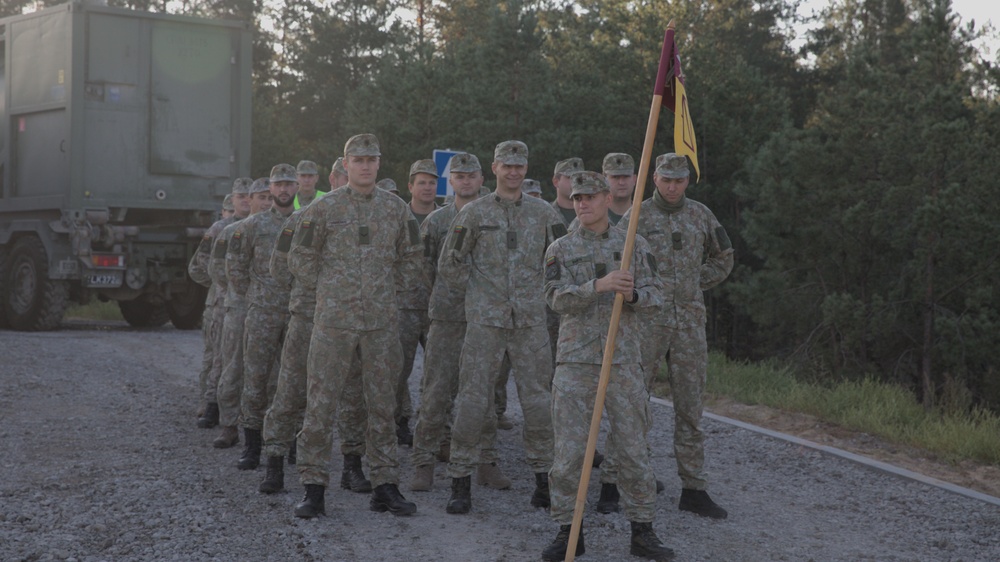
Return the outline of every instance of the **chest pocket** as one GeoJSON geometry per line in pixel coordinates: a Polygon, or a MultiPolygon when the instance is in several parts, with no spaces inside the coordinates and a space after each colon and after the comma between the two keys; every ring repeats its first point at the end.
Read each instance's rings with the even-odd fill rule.
{"type": "Polygon", "coordinates": [[[607,267],[605,263],[595,264],[591,256],[584,256],[572,257],[566,260],[564,266],[569,272],[575,284],[580,284],[588,281],[597,278],[598,269],[603,268],[605,275],[607,267]]]}

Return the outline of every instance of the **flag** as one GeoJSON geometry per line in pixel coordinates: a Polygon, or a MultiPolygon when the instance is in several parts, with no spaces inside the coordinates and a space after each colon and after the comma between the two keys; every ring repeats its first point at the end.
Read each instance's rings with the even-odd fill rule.
{"type": "Polygon", "coordinates": [[[664,53],[668,50],[671,54],[669,65],[664,77],[663,96],[663,104],[675,114],[674,123],[674,150],[676,154],[688,156],[693,164],[696,176],[696,182],[700,177],[700,170],[697,155],[697,143],[684,82],[685,77],[681,68],[681,62],[676,46],[673,29],[668,29],[665,35],[664,44],[664,53]]]}

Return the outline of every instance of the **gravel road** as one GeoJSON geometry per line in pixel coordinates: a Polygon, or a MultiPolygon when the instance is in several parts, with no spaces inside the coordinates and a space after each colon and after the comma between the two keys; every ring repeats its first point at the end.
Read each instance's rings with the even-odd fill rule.
{"type": "MultiPolygon", "coordinates": [[[[201,334],[165,328],[138,332],[122,323],[65,322],[61,331],[46,333],[0,332],[0,560],[179,560],[510,561],[536,560],[557,529],[544,512],[528,505],[534,479],[522,460],[520,413],[512,400],[516,429],[499,434],[503,469],[515,480],[512,490],[495,491],[473,486],[473,512],[465,517],[445,514],[449,493],[444,464],[438,464],[434,491],[423,493],[408,492],[405,485],[412,474],[407,448],[400,448],[404,494],[419,505],[416,516],[398,518],[368,511],[368,496],[334,489],[327,492],[327,517],[302,521],[291,514],[303,491],[294,472],[285,475],[288,492],[267,497],[256,491],[264,469],[243,473],[234,467],[240,450],[215,450],[210,445],[216,431],[195,428],[196,386],[201,350],[201,334]]],[[[787,560],[1000,561],[1000,507],[885,474],[802,447],[706,419],[711,495],[731,513],[727,521],[712,521],[677,511],[679,484],[670,450],[671,410],[658,405],[654,407],[654,466],[668,488],[659,498],[654,528],[680,560],[745,561],[787,560]]],[[[621,515],[587,514],[583,523],[587,551],[581,561],[637,560],[628,555],[629,522],[621,515]]],[[[596,472],[590,488],[590,502],[597,501],[596,472]]],[[[340,473],[339,455],[330,470],[340,473]]]]}

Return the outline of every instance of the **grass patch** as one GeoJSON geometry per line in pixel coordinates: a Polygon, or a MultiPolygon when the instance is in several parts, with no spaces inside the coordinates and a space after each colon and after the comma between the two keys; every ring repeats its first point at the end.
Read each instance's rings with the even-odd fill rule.
{"type": "MultiPolygon", "coordinates": [[[[847,381],[829,385],[801,382],[789,369],[770,362],[755,364],[730,361],[720,354],[711,353],[706,393],[751,405],[759,404],[781,410],[808,414],[849,429],[875,435],[892,442],[930,450],[951,462],[968,459],[991,464],[1000,464],[1000,416],[987,410],[979,409],[964,413],[947,413],[924,410],[912,393],[900,387],[868,379],[859,382],[847,381]]],[[[665,382],[665,373],[661,371],[653,391],[664,396],[669,390],[665,382]]]]}
{"type": "Polygon", "coordinates": [[[117,303],[113,301],[105,302],[96,301],[86,305],[74,305],[68,308],[65,314],[65,318],[74,318],[88,320],[111,321],[124,321],[117,303]]]}

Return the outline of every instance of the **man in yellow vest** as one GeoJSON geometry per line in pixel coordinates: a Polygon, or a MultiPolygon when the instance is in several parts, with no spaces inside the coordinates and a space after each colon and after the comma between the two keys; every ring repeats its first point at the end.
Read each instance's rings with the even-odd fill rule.
{"type": "Polygon", "coordinates": [[[298,163],[296,168],[299,190],[295,197],[293,204],[295,210],[299,209],[310,204],[313,200],[326,194],[326,192],[317,190],[316,186],[318,181],[318,168],[314,161],[303,160],[298,163]]]}

